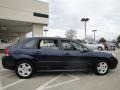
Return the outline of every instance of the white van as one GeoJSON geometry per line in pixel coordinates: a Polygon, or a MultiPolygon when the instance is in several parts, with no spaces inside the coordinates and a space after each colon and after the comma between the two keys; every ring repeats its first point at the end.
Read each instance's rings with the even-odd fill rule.
{"type": "Polygon", "coordinates": [[[90,49],[93,50],[100,50],[98,51],[104,50],[104,45],[103,44],[99,44],[95,42],[86,42],[84,45],[90,49]]]}

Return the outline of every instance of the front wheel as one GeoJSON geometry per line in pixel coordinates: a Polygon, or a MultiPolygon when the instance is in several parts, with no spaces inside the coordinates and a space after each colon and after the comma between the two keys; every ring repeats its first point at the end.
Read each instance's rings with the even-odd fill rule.
{"type": "Polygon", "coordinates": [[[32,63],[28,61],[24,60],[19,62],[18,62],[15,68],[16,75],[22,79],[26,79],[31,77],[34,72],[34,67],[32,63]]]}
{"type": "Polygon", "coordinates": [[[98,61],[95,66],[95,73],[98,75],[103,75],[107,74],[109,70],[109,66],[107,62],[105,61],[98,61]]]}
{"type": "Polygon", "coordinates": [[[98,47],[97,50],[102,51],[102,47],[98,47]]]}

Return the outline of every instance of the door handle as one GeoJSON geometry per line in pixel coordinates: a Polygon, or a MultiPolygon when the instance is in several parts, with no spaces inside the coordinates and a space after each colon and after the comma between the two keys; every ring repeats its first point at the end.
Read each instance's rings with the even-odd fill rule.
{"type": "Polygon", "coordinates": [[[16,54],[20,54],[22,52],[18,50],[15,51],[16,54]]]}
{"type": "Polygon", "coordinates": [[[35,51],[34,54],[41,54],[41,52],[39,51],[35,51]]]}
{"type": "Polygon", "coordinates": [[[65,53],[64,55],[71,55],[69,53],[65,53]]]}

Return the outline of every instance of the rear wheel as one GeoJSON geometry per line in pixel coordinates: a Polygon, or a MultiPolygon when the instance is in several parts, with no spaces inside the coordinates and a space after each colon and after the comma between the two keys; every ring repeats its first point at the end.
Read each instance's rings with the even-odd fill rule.
{"type": "Polygon", "coordinates": [[[117,49],[112,49],[115,51],[117,49]]]}
{"type": "Polygon", "coordinates": [[[98,61],[95,66],[95,73],[98,75],[103,75],[107,74],[109,70],[109,66],[107,62],[105,61],[98,61]]]}
{"type": "Polygon", "coordinates": [[[15,68],[16,75],[21,78],[24,79],[30,78],[33,74],[35,70],[35,69],[32,63],[28,61],[24,60],[19,62],[18,62],[15,68]]]}

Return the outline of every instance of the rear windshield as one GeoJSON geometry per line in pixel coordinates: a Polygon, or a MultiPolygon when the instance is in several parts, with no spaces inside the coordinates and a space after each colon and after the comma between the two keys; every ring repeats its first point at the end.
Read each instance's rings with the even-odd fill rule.
{"type": "Polygon", "coordinates": [[[7,41],[5,40],[1,40],[1,43],[7,43],[7,41]]]}

